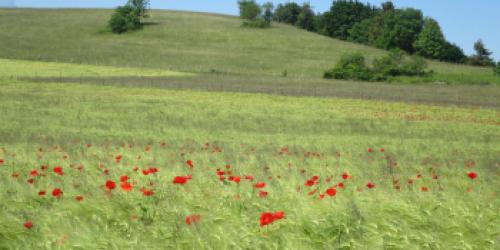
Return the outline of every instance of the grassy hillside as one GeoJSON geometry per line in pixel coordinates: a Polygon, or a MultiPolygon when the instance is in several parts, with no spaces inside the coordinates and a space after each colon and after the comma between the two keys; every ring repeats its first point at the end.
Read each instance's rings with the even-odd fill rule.
{"type": "MultiPolygon", "coordinates": [[[[268,95],[165,90],[142,88],[27,82],[20,78],[0,77],[0,198],[0,249],[133,249],[138,247],[150,249],[331,249],[497,249],[500,242],[498,209],[500,133],[498,112],[493,110],[445,107],[356,100],[280,97],[268,95]],[[286,217],[263,228],[258,224],[262,212],[284,211],[286,217]],[[182,186],[173,184],[173,177],[192,174],[192,180],[182,186]],[[120,183],[121,176],[128,176],[132,190],[124,189],[120,183]],[[222,182],[216,174],[217,169],[232,171],[222,182]],[[188,225],[185,218],[192,215],[200,216],[200,220],[188,225]],[[146,175],[141,171],[157,167],[158,173],[146,175]],[[314,176],[320,178],[310,187],[304,184],[314,176]],[[242,176],[240,184],[227,179],[231,176],[242,176]],[[106,181],[114,181],[118,187],[110,191],[106,181]],[[324,193],[332,186],[336,189],[335,197],[324,193]],[[64,193],[56,198],[52,193],[57,187],[64,193]],[[466,175],[472,171],[479,175],[474,181],[466,175]],[[265,188],[255,189],[256,182],[266,182],[265,188]],[[187,159],[195,162],[192,170],[186,163],[187,159]],[[254,176],[254,181],[242,179],[246,175],[254,176]],[[57,166],[62,168],[62,176],[54,171],[57,166]],[[343,173],[348,173],[352,178],[343,179],[343,173]],[[369,189],[367,183],[373,183],[376,187],[369,189]],[[269,192],[264,198],[260,191],[269,192]]],[[[93,71],[108,72],[107,68],[97,69],[93,71]]]]}
{"type": "MultiPolygon", "coordinates": [[[[155,68],[191,72],[220,72],[233,74],[281,76],[285,70],[290,76],[320,79],[324,71],[332,67],[344,52],[360,51],[369,59],[382,55],[384,51],[360,45],[344,42],[294,28],[286,25],[276,24],[270,30],[240,28],[241,21],[236,17],[196,13],[165,11],[152,11],[149,23],[144,30],[124,35],[115,35],[108,32],[106,26],[112,10],[58,10],[2,9],[0,13],[0,48],[0,58],[54,61],[127,67],[155,68]]],[[[492,76],[491,70],[435,62],[431,62],[431,66],[438,74],[427,81],[446,81],[464,83],[473,83],[500,82],[500,78],[492,76]]]]}

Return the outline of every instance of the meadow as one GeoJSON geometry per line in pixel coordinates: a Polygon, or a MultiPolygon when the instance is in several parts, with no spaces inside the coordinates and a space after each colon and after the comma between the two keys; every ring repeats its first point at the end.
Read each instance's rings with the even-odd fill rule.
{"type": "Polygon", "coordinates": [[[237,18],[210,14],[153,11],[153,20],[143,30],[118,37],[102,29],[110,10],[17,10],[0,10],[0,121],[0,249],[498,249],[500,242],[500,180],[500,92],[488,69],[429,62],[435,71],[461,79],[452,84],[366,83],[322,80],[320,72],[346,50],[361,50],[370,58],[384,51],[325,38],[284,25],[277,25],[269,30],[241,30],[237,18]],[[23,32],[16,33],[3,21],[14,19],[23,32]],[[491,83],[477,84],[485,79],[491,83]]]}

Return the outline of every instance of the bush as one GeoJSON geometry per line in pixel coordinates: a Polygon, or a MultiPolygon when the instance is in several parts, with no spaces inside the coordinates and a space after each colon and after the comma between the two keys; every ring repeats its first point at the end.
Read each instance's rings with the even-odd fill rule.
{"type": "Polygon", "coordinates": [[[129,5],[121,6],[116,9],[109,22],[112,32],[119,34],[132,30],[136,30],[142,27],[140,21],[140,16],[137,12],[135,8],[129,5]]]}
{"type": "Polygon", "coordinates": [[[359,80],[363,80],[367,81],[372,79],[373,75],[370,69],[366,65],[364,56],[360,53],[355,53],[351,54],[346,54],[342,56],[340,60],[335,67],[335,68],[329,71],[325,72],[324,78],[330,79],[334,78],[335,79],[344,79],[359,80]]]}
{"type": "Polygon", "coordinates": [[[388,55],[380,58],[374,59],[372,68],[368,67],[362,54],[358,53],[344,55],[333,69],[324,73],[324,78],[360,80],[370,81],[371,80],[378,80],[376,81],[386,80],[391,77],[404,76],[408,76],[412,77],[419,76],[426,76],[432,73],[427,71],[426,72],[427,63],[423,58],[416,56],[411,56],[409,57],[403,52],[399,50],[392,52],[388,55]]]}
{"type": "Polygon", "coordinates": [[[499,61],[496,66],[495,66],[493,70],[495,75],[500,76],[500,61],[499,61]]]}
{"type": "Polygon", "coordinates": [[[244,20],[242,23],[242,27],[257,28],[269,28],[271,24],[270,22],[264,19],[257,19],[255,20],[244,20]]]}
{"type": "Polygon", "coordinates": [[[425,70],[427,66],[426,62],[423,58],[416,56],[407,57],[404,52],[399,50],[395,50],[388,55],[381,58],[374,59],[373,64],[373,70],[378,80],[383,80],[388,77],[401,76],[423,76],[427,74],[425,70]]]}

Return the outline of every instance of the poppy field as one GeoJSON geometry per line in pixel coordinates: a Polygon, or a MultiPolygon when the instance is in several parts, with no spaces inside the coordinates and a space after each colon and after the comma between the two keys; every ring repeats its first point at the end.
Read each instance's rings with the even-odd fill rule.
{"type": "Polygon", "coordinates": [[[463,108],[342,99],[322,99],[303,97],[284,97],[260,94],[221,93],[54,83],[36,83],[4,77],[0,84],[0,249],[336,249],[422,249],[497,249],[500,243],[499,193],[500,187],[500,115],[495,109],[463,108]]]}

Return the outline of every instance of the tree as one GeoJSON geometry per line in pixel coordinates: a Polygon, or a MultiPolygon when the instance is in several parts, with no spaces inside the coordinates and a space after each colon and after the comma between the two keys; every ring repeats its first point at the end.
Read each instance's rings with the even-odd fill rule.
{"type": "Polygon", "coordinates": [[[329,12],[326,12],[324,15],[325,33],[329,36],[345,40],[349,39],[349,31],[355,24],[371,17],[376,13],[376,9],[371,6],[372,5],[366,4],[366,5],[356,0],[339,0],[333,2],[329,12]]]}
{"type": "Polygon", "coordinates": [[[110,20],[109,24],[113,33],[119,34],[124,33],[128,31],[135,30],[141,28],[140,18],[136,11],[138,11],[135,8],[129,5],[117,7],[110,20]]]}
{"type": "Polygon", "coordinates": [[[395,8],[394,4],[390,1],[382,3],[382,9],[384,12],[391,11],[395,10],[395,8]]]}
{"type": "Polygon", "coordinates": [[[463,63],[465,62],[467,58],[463,51],[460,47],[455,44],[446,41],[443,47],[442,56],[441,54],[440,60],[449,62],[458,63],[463,63]]]}
{"type": "Polygon", "coordinates": [[[298,27],[309,31],[313,31],[315,28],[314,20],[315,18],[315,14],[310,5],[306,3],[304,3],[298,16],[296,24],[298,27]]]}
{"type": "Polygon", "coordinates": [[[446,42],[445,38],[437,21],[430,18],[426,18],[424,24],[423,28],[414,44],[415,54],[428,58],[435,59],[441,59],[443,55],[444,49],[446,42]]]}
{"type": "Polygon", "coordinates": [[[272,2],[268,2],[264,4],[263,3],[262,7],[264,10],[264,17],[263,15],[264,20],[270,24],[273,18],[273,12],[274,6],[272,2]]]}
{"type": "Polygon", "coordinates": [[[293,2],[289,2],[287,3],[278,5],[275,11],[274,18],[275,21],[295,25],[302,10],[302,9],[297,3],[293,2]]]}
{"type": "Polygon", "coordinates": [[[260,6],[253,0],[239,0],[238,2],[240,14],[240,18],[254,21],[258,18],[262,11],[260,6]]]}
{"type": "Polygon", "coordinates": [[[482,66],[489,66],[494,65],[494,60],[490,57],[492,54],[485,46],[481,39],[474,44],[474,49],[477,53],[469,58],[469,62],[471,65],[482,66]]]}
{"type": "Polygon", "coordinates": [[[147,13],[149,9],[149,0],[128,0],[130,1],[126,4],[130,6],[132,6],[136,11],[138,16],[139,15],[141,17],[147,17],[148,15],[147,13]]]}
{"type": "Polygon", "coordinates": [[[344,54],[336,65],[333,69],[324,73],[324,78],[330,79],[334,78],[335,79],[340,79],[363,80],[368,81],[372,79],[372,72],[366,64],[364,56],[360,52],[349,54],[344,54]]]}

